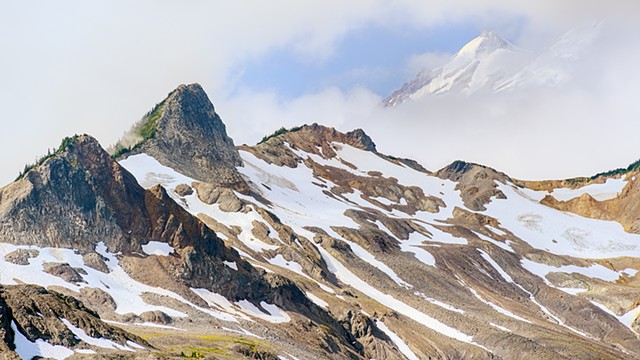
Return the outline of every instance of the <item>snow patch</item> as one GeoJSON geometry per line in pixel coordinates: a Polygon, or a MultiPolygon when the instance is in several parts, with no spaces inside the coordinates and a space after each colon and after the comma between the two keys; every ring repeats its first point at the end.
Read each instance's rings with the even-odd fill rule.
{"type": "Polygon", "coordinates": [[[268,312],[266,314],[252,303],[247,300],[241,300],[235,303],[246,313],[250,315],[272,323],[282,323],[290,321],[290,317],[281,309],[275,305],[266,303],[265,301],[260,302],[260,306],[268,312]]]}
{"type": "Polygon", "coordinates": [[[429,297],[423,293],[421,292],[414,292],[414,296],[415,295],[433,304],[441,307],[447,310],[455,312],[462,314],[464,314],[464,310],[459,309],[454,307],[450,305],[437,300],[429,297]]]}
{"type": "Polygon", "coordinates": [[[490,325],[506,332],[512,332],[511,330],[503,326],[497,324],[491,323],[490,324],[490,325]]]}
{"type": "Polygon", "coordinates": [[[234,270],[238,271],[238,268],[236,263],[235,262],[223,261],[224,265],[234,270]]]}
{"type": "Polygon", "coordinates": [[[60,319],[67,327],[77,338],[86,343],[90,345],[108,349],[122,350],[134,352],[135,350],[112,341],[104,338],[94,338],[90,336],[82,329],[73,325],[66,319],[60,319]]]}
{"type": "Polygon", "coordinates": [[[19,331],[14,321],[11,322],[11,327],[15,335],[14,341],[15,351],[21,359],[31,359],[35,357],[50,358],[58,360],[64,359],[74,354],[74,351],[66,347],[58,345],[52,345],[41,339],[37,339],[35,343],[31,341],[19,331]]]}
{"type": "Polygon", "coordinates": [[[169,256],[173,251],[174,253],[174,248],[168,244],[163,242],[154,241],[150,241],[148,244],[142,245],[142,249],[145,254],[150,255],[165,256],[169,256]]]}
{"type": "Polygon", "coordinates": [[[305,292],[306,296],[314,303],[324,309],[328,309],[329,305],[328,303],[315,295],[309,292],[305,292]]]}
{"type": "Polygon", "coordinates": [[[398,348],[401,353],[409,360],[419,360],[419,358],[401,338],[395,333],[388,328],[382,321],[376,320],[375,322],[377,327],[389,337],[392,341],[398,348]]]}
{"type": "Polygon", "coordinates": [[[527,259],[523,259],[521,262],[522,266],[530,272],[540,277],[546,281],[546,275],[552,272],[568,273],[566,274],[576,273],[581,274],[587,277],[599,279],[605,281],[611,282],[615,281],[623,275],[621,274],[633,273],[637,271],[633,269],[627,269],[617,272],[607,268],[599,264],[594,264],[588,267],[581,267],[573,265],[568,265],[557,267],[549,265],[537,263],[527,259]]]}

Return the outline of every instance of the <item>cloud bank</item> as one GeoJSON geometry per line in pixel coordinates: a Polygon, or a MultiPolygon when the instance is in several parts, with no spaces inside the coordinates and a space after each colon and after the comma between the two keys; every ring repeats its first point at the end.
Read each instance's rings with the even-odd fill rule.
{"type": "MultiPolygon", "coordinates": [[[[499,148],[495,141],[502,141],[507,153],[518,155],[517,162],[529,160],[524,154],[547,151],[539,147],[528,148],[514,139],[524,133],[559,141],[570,134],[571,125],[550,124],[552,118],[571,117],[577,132],[587,139],[594,138],[586,129],[600,130],[618,122],[621,133],[605,131],[612,144],[603,147],[611,164],[625,163],[636,155],[623,156],[607,149],[620,148],[636,125],[626,122],[638,114],[630,98],[637,90],[629,80],[635,65],[621,73],[616,69],[600,77],[597,88],[585,90],[579,86],[559,94],[567,97],[555,114],[526,101],[531,98],[542,104],[555,99],[550,93],[522,95],[523,99],[508,99],[510,106],[500,110],[502,103],[492,99],[465,104],[473,118],[462,113],[459,101],[441,99],[395,111],[383,111],[379,105],[380,96],[365,89],[340,90],[332,88],[313,94],[303,94],[293,99],[282,98],[276,93],[259,93],[243,87],[241,74],[243,61],[256,61],[274,49],[287,48],[308,61],[324,61],[332,56],[336,43],[349,32],[372,24],[393,27],[401,25],[425,29],[447,23],[464,22],[508,32],[509,19],[521,19],[525,26],[520,38],[521,45],[544,46],[548,40],[575,24],[614,13],[638,14],[637,1],[614,1],[591,4],[580,1],[555,1],[517,2],[502,0],[445,2],[441,1],[380,0],[326,1],[315,4],[296,1],[216,3],[200,0],[186,2],[158,1],[95,1],[65,0],[53,2],[26,1],[4,3],[0,18],[0,102],[2,131],[0,135],[0,185],[11,181],[26,162],[31,162],[63,137],[77,132],[95,135],[106,146],[111,144],[143,114],[180,83],[200,82],[209,93],[237,142],[252,142],[278,127],[316,121],[346,129],[361,127],[372,133],[383,151],[417,157],[433,168],[448,159],[461,158],[488,163],[507,171],[512,169],[507,161],[501,162],[498,149],[479,157],[478,148],[467,145],[449,146],[447,133],[474,135],[481,131],[491,136],[483,140],[492,148],[499,148]],[[402,145],[419,134],[425,149],[418,154],[418,146],[405,150],[402,145]],[[542,124],[546,130],[533,125],[525,132],[522,123],[542,124]],[[576,123],[579,116],[588,118],[584,123],[576,123]],[[388,136],[398,130],[407,134],[388,136]],[[601,89],[614,89],[601,95],[601,89]],[[627,93],[619,91],[623,83],[627,93]],[[514,134],[505,133],[510,126],[514,134]]],[[[590,158],[595,147],[582,143],[573,152],[584,156],[574,164],[597,162],[590,158]]],[[[575,166],[576,171],[585,172],[592,168],[575,166]]],[[[513,168],[517,175],[526,177],[528,173],[513,168]]],[[[549,176],[562,176],[550,169],[549,176]]],[[[529,167],[540,167],[540,163],[529,163],[529,167]]]]}
{"type": "Polygon", "coordinates": [[[383,108],[380,97],[363,88],[346,91],[332,89],[286,101],[278,98],[276,94],[245,91],[230,101],[222,103],[223,116],[234,120],[228,124],[231,132],[242,142],[254,143],[263,134],[282,126],[290,127],[314,121],[346,131],[360,126],[372,136],[380,151],[417,160],[430,169],[436,170],[457,159],[486,164],[520,179],[542,179],[587,176],[617,167],[623,167],[640,158],[640,144],[635,139],[640,127],[640,105],[637,100],[640,89],[640,42],[625,24],[609,23],[595,41],[580,51],[562,55],[575,57],[564,62],[569,80],[556,86],[530,86],[499,93],[480,92],[469,96],[455,94],[427,97],[392,108],[383,108]],[[252,104],[250,109],[242,108],[242,104],[252,104]],[[249,126],[253,126],[252,131],[240,131],[249,126]]]}

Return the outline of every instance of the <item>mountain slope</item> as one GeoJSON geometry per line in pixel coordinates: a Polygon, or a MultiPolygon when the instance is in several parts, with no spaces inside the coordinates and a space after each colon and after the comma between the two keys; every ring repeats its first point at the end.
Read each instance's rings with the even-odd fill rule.
{"type": "Polygon", "coordinates": [[[14,285],[10,286],[0,286],[0,357],[5,358],[29,358],[36,356],[62,358],[75,354],[96,354],[97,351],[121,355],[144,349],[149,346],[144,340],[100,320],[98,316],[75,299],[31,285],[14,285]]]}
{"type": "MultiPolygon", "coordinates": [[[[640,271],[640,235],[626,232],[615,217],[586,218],[548,206],[547,194],[562,202],[588,192],[598,203],[584,205],[594,209],[610,200],[616,214],[632,210],[638,197],[632,173],[603,187],[587,184],[564,188],[569,182],[536,183],[519,181],[488,167],[459,161],[432,173],[413,161],[378,153],[374,141],[361,129],[346,133],[315,124],[280,132],[257,145],[236,148],[239,161],[234,169],[244,185],[238,187],[199,177],[227,160],[191,163],[188,175],[142,144],[113,161],[88,135],[79,137],[0,193],[0,284],[32,283],[79,299],[109,322],[147,340],[155,352],[177,357],[182,353],[215,358],[350,359],[385,358],[501,359],[524,358],[549,359],[640,359],[639,325],[640,271]]],[[[193,124],[182,126],[186,138],[191,128],[198,134],[201,125],[193,124]]]]}
{"type": "Polygon", "coordinates": [[[244,185],[235,168],[242,164],[232,139],[228,137],[225,126],[199,83],[198,84],[181,85],[169,94],[167,98],[157,105],[114,146],[113,153],[142,152],[151,154],[162,163],[199,180],[242,189],[244,185]]]}
{"type": "MultiPolygon", "coordinates": [[[[587,358],[596,354],[601,358],[615,358],[637,354],[639,344],[629,322],[620,321],[589,301],[598,296],[598,302],[626,312],[635,308],[632,300],[638,293],[633,286],[627,287],[626,300],[609,300],[596,294],[604,288],[617,286],[608,280],[626,279],[634,270],[617,271],[605,268],[590,257],[606,255],[608,264],[628,265],[628,261],[615,258],[621,254],[636,254],[638,250],[632,235],[624,235],[618,251],[600,253],[596,244],[574,243],[570,237],[553,247],[542,242],[556,231],[576,233],[579,226],[606,232],[611,225],[605,223],[574,221],[569,217],[532,201],[504,174],[473,165],[452,166],[439,172],[446,181],[415,170],[350,140],[346,134],[327,136],[336,132],[320,126],[310,126],[280,135],[254,147],[240,149],[245,166],[239,170],[245,175],[256,198],[245,198],[255,209],[261,208],[275,215],[262,234],[244,220],[227,216],[215,207],[203,207],[197,204],[197,194],[185,198],[181,203],[195,215],[217,220],[210,225],[219,230],[236,227],[250,231],[256,237],[232,236],[226,240],[253,263],[286,273],[313,295],[312,299],[331,308],[333,313],[355,306],[389,324],[388,329],[405,341],[416,357],[439,356],[474,358],[533,356],[540,358],[587,358]],[[586,292],[582,296],[569,295],[561,289],[574,276],[595,293],[586,292]],[[542,238],[531,231],[535,222],[549,233],[542,238]],[[476,199],[474,186],[487,188],[489,193],[476,199]],[[505,212],[511,205],[522,210],[505,212]],[[336,298],[334,286],[343,292],[336,298]],[[613,342],[620,350],[609,348],[613,342]],[[412,325],[398,327],[399,322],[412,325]]],[[[139,179],[147,178],[150,170],[176,180],[180,175],[169,168],[140,166],[153,160],[146,155],[135,155],[122,162],[139,179]]],[[[163,182],[171,194],[181,181],[163,182]]],[[[567,289],[572,294],[583,289],[567,289]]]]}
{"type": "Polygon", "coordinates": [[[385,106],[392,107],[407,101],[438,95],[470,95],[480,92],[496,93],[538,86],[558,86],[572,79],[573,67],[586,56],[587,50],[594,49],[594,45],[600,36],[602,23],[591,26],[573,29],[564,34],[553,44],[539,53],[527,52],[515,47],[494,32],[484,32],[468,43],[444,65],[432,70],[426,69],[422,71],[412,80],[406,83],[383,101],[385,106]]]}
{"type": "Polygon", "coordinates": [[[207,313],[206,323],[210,324],[212,319],[227,322],[250,321],[246,314],[263,314],[267,321],[288,322],[290,318],[282,309],[298,314],[317,326],[321,325],[332,331],[324,338],[334,343],[335,351],[357,351],[352,346],[357,343],[334,318],[308,300],[295,284],[280,276],[257,270],[224,244],[204,223],[192,216],[172,200],[162,187],[154,186],[145,190],[89,136],[79,136],[67,141],[54,156],[30,171],[20,180],[1,190],[0,206],[3,232],[0,236],[0,284],[30,283],[49,287],[81,299],[113,321],[150,321],[172,322],[193,313],[207,313]]]}
{"type": "Polygon", "coordinates": [[[433,70],[425,70],[418,74],[415,79],[405,84],[384,101],[385,106],[395,106],[410,99],[414,99],[429,95],[439,95],[449,93],[461,93],[470,94],[483,89],[491,89],[506,76],[511,74],[522,65],[526,58],[525,54],[494,32],[484,32],[468,43],[457,53],[451,59],[447,64],[433,70]]]}

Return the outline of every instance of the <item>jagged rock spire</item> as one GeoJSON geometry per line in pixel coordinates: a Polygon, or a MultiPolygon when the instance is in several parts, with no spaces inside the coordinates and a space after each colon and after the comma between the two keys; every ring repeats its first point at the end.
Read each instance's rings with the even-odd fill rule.
{"type": "Polygon", "coordinates": [[[242,191],[244,182],[234,167],[243,165],[232,139],[227,135],[225,126],[202,87],[198,83],[179,86],[163,101],[132,128],[133,135],[138,137],[138,143],[133,146],[136,152],[143,152],[155,158],[163,164],[197,180],[235,188],[242,191]]]}

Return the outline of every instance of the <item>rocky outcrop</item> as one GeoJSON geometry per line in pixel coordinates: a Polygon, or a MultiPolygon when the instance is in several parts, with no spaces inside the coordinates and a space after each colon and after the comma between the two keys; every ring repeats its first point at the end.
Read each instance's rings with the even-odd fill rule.
{"type": "Polygon", "coordinates": [[[5,256],[5,260],[11,263],[18,265],[28,265],[30,259],[38,256],[39,251],[34,249],[18,249],[10,253],[5,256]]]}
{"type": "Polygon", "coordinates": [[[450,180],[457,182],[456,189],[460,191],[463,200],[466,207],[473,210],[478,211],[486,210],[485,205],[489,203],[493,197],[504,200],[505,196],[497,187],[496,181],[504,183],[511,180],[508,176],[504,174],[485,166],[461,161],[456,161],[435,173],[437,177],[450,180]]]}
{"type": "Polygon", "coordinates": [[[0,190],[0,242],[27,245],[73,248],[83,251],[92,251],[98,242],[103,241],[111,251],[128,252],[147,242],[150,235],[150,224],[144,204],[145,190],[140,187],[133,176],[110,158],[93,137],[81,136],[71,141],[54,156],[29,172],[24,177],[0,190]]]}
{"type": "Polygon", "coordinates": [[[242,166],[242,161],[231,138],[226,134],[226,128],[200,84],[179,85],[162,103],[161,103],[126,135],[115,147],[114,149],[133,148],[130,154],[143,152],[152,156],[163,164],[197,180],[233,188],[239,190],[246,190],[246,186],[235,167],[242,166]],[[127,143],[125,139],[136,138],[133,143],[127,143]]]}
{"type": "Polygon", "coordinates": [[[359,149],[376,153],[376,148],[375,144],[372,140],[362,129],[358,129],[345,133],[340,132],[333,128],[322,126],[315,123],[311,125],[305,125],[282,133],[276,136],[271,137],[257,145],[253,147],[241,147],[245,150],[250,151],[260,158],[280,166],[296,167],[298,162],[302,161],[290,148],[298,149],[308,153],[315,154],[327,158],[335,157],[336,153],[332,147],[332,143],[339,143],[349,145],[359,149]]]}
{"type": "Polygon", "coordinates": [[[237,212],[241,210],[243,206],[243,203],[233,191],[227,188],[222,187],[207,183],[194,182],[193,186],[196,190],[198,198],[203,202],[210,205],[217,203],[222,211],[229,212],[237,212]]]}
{"type": "Polygon", "coordinates": [[[405,358],[398,354],[398,350],[394,348],[393,344],[386,334],[379,330],[374,321],[366,315],[349,310],[341,317],[340,321],[343,327],[353,335],[357,341],[357,345],[364,354],[367,359],[378,359],[401,360],[405,358]]]}
{"type": "Polygon", "coordinates": [[[0,286],[0,358],[4,356],[4,351],[15,351],[14,339],[18,335],[14,332],[14,328],[30,341],[42,340],[52,345],[60,345],[70,349],[91,347],[91,345],[78,338],[64,321],[81,330],[91,338],[108,340],[129,348],[131,342],[144,347],[150,346],[144,340],[121,329],[112,326],[102,321],[97,314],[72,297],[63,295],[52,291],[48,291],[41,287],[29,285],[11,285],[9,286],[0,286]]]}

